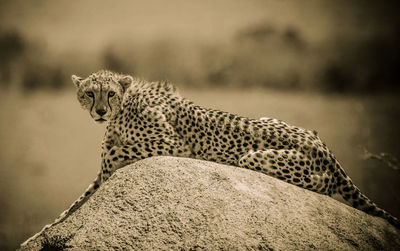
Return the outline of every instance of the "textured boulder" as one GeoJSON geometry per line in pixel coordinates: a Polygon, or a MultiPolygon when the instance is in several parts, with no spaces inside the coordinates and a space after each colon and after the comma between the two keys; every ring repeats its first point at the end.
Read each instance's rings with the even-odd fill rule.
{"type": "Polygon", "coordinates": [[[43,247],[66,247],[77,250],[133,249],[137,250],[152,249],[238,249],[286,250],[350,250],[393,249],[400,248],[400,232],[381,218],[373,217],[327,197],[305,190],[253,171],[199,160],[169,157],[153,157],[136,163],[119,170],[78,210],[62,223],[55,226],[23,249],[37,250],[43,247]]]}

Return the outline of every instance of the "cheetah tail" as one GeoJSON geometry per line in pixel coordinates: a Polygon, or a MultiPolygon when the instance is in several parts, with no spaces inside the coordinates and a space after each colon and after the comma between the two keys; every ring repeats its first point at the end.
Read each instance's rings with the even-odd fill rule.
{"type": "Polygon", "coordinates": [[[387,220],[391,224],[400,230],[400,221],[389,213],[379,207],[367,197],[361,193],[359,189],[342,170],[340,177],[338,181],[339,187],[338,185],[337,192],[355,208],[365,212],[371,215],[380,217],[387,220]]]}

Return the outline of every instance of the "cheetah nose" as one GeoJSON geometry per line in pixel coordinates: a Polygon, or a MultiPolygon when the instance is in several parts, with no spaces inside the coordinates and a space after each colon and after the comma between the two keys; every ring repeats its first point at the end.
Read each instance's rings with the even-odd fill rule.
{"type": "Polygon", "coordinates": [[[97,111],[96,109],[96,113],[101,116],[104,116],[102,115],[106,114],[106,110],[102,109],[98,109],[97,111]]]}

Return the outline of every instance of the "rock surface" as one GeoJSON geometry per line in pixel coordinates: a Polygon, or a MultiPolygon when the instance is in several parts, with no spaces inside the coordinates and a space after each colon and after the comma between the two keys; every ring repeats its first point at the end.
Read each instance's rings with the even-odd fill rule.
{"type": "Polygon", "coordinates": [[[343,204],[326,196],[320,195],[253,171],[198,160],[170,157],[152,157],[118,170],[83,206],[62,223],[55,226],[23,249],[38,250],[42,247],[67,247],[73,250],[84,250],[133,249],[137,250],[156,249],[225,249],[298,250],[347,250],[400,249],[400,232],[381,218],[371,216],[343,204]]]}

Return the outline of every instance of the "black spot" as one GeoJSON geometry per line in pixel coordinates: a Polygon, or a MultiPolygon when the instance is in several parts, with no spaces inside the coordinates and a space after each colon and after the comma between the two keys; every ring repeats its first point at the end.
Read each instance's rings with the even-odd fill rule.
{"type": "Polygon", "coordinates": [[[310,183],[312,181],[307,177],[305,177],[304,180],[306,183],[310,183]]]}

